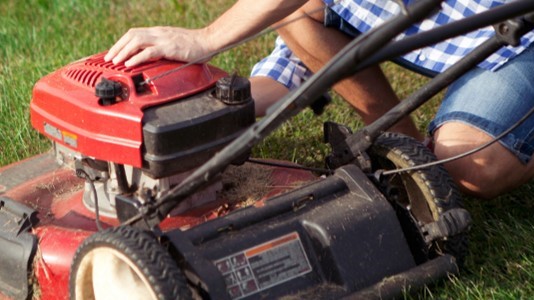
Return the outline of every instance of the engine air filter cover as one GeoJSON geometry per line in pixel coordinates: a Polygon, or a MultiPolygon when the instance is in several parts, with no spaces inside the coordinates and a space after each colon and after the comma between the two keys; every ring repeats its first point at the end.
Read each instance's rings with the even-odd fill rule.
{"type": "Polygon", "coordinates": [[[245,129],[255,122],[254,107],[254,101],[247,101],[242,104],[227,105],[216,97],[215,93],[212,89],[170,104],[149,108],[144,111],[144,119],[143,133],[145,150],[144,159],[146,163],[145,169],[153,176],[157,178],[170,175],[189,170],[200,165],[206,161],[225,145],[234,139],[245,129]]]}

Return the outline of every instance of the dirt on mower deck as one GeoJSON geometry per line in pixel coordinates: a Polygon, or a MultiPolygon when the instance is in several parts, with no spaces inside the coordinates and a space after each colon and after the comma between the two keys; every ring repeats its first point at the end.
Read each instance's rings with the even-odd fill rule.
{"type": "Polygon", "coordinates": [[[275,170],[271,167],[248,163],[238,166],[229,166],[227,170],[222,174],[222,179],[223,188],[220,194],[220,198],[228,199],[229,204],[239,207],[244,207],[252,205],[259,201],[276,195],[285,191],[296,188],[316,178],[307,176],[298,181],[288,180],[297,173],[285,174],[279,170],[275,170]]]}
{"type": "MultiPolygon", "coordinates": [[[[33,225],[31,232],[38,240],[37,250],[32,262],[34,279],[31,283],[38,299],[64,299],[60,295],[68,296],[68,279],[70,266],[74,253],[81,242],[97,230],[94,212],[87,208],[82,201],[85,181],[76,176],[74,170],[59,165],[51,151],[11,165],[0,168],[0,196],[24,204],[37,212],[38,223],[33,225]]],[[[264,200],[281,193],[317,179],[311,172],[246,163],[239,166],[231,166],[220,176],[221,188],[214,201],[189,209],[182,213],[165,219],[160,225],[163,230],[178,228],[185,230],[194,226],[229,213],[234,210],[250,205],[263,206],[264,200]]],[[[100,221],[104,228],[119,225],[118,219],[101,216],[100,221]]]]}
{"type": "MultiPolygon", "coordinates": [[[[52,225],[75,229],[96,231],[95,213],[87,209],[81,200],[84,186],[84,180],[77,177],[74,171],[68,168],[59,166],[51,152],[49,152],[0,169],[0,196],[9,198],[25,204],[29,207],[38,211],[39,225],[52,225]]],[[[219,177],[223,187],[217,194],[215,201],[204,206],[203,210],[206,215],[206,209],[211,211],[208,215],[200,216],[197,208],[184,212],[184,218],[188,219],[192,217],[199,218],[199,222],[210,218],[215,211],[217,216],[223,215],[235,209],[252,205],[263,205],[261,201],[316,179],[314,175],[306,171],[287,169],[246,163],[239,166],[231,166],[219,177]]],[[[119,225],[116,219],[100,216],[105,227],[119,225]]],[[[164,221],[165,225],[170,222],[164,221]]]]}

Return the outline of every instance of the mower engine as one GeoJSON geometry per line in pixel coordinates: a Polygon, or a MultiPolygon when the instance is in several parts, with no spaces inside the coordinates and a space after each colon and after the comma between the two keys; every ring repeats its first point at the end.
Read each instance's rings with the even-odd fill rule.
{"type": "MultiPolygon", "coordinates": [[[[246,78],[230,76],[215,67],[204,65],[184,65],[178,62],[158,61],[131,68],[103,61],[104,54],[99,54],[73,63],[43,78],[36,84],[31,105],[31,120],[34,127],[54,142],[55,155],[60,164],[72,167],[78,176],[86,179],[83,202],[87,208],[94,211],[97,205],[101,214],[116,218],[115,195],[127,194],[139,199],[162,196],[172,187],[180,182],[190,171],[204,162],[255,121],[254,106],[250,93],[250,84],[246,78]],[[152,81],[146,80],[167,72],[172,73],[152,81]]],[[[182,211],[192,206],[199,205],[215,199],[215,194],[222,184],[215,183],[176,209],[182,211]]]]}

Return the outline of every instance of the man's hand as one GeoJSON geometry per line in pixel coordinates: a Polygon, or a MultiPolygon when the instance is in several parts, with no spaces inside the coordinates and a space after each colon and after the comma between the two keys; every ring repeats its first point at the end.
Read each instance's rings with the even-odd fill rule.
{"type": "Polygon", "coordinates": [[[175,27],[151,27],[147,28],[134,28],[129,30],[126,34],[121,37],[109,51],[105,57],[105,61],[113,61],[114,65],[124,61],[127,67],[137,65],[144,62],[163,58],[171,60],[190,62],[209,55],[213,50],[209,45],[210,40],[205,29],[187,29],[175,27]]]}
{"type": "Polygon", "coordinates": [[[164,58],[172,60],[191,62],[209,55],[219,50],[236,43],[261,31],[289,15],[309,0],[238,0],[234,5],[211,24],[201,29],[187,29],[175,27],[155,27],[130,29],[123,37],[118,40],[105,57],[105,61],[112,61],[116,64],[122,62],[128,67],[136,65],[146,61],[164,58]]]}

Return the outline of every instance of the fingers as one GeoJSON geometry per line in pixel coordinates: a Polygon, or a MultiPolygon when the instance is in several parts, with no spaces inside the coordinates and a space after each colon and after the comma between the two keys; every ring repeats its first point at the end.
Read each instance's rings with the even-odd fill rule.
{"type": "Polygon", "coordinates": [[[110,49],[108,52],[104,57],[105,61],[110,61],[116,57],[121,51],[130,41],[132,39],[133,35],[132,29],[130,29],[127,33],[122,36],[110,49]]]}
{"type": "Polygon", "coordinates": [[[124,62],[127,68],[147,61],[164,58],[179,61],[193,61],[210,53],[207,46],[210,40],[202,30],[193,30],[171,27],[151,27],[149,28],[141,28],[131,29],[115,43],[104,57],[105,61],[111,61],[115,64],[124,62]]]}
{"type": "MultiPolygon", "coordinates": [[[[138,54],[134,55],[124,63],[126,67],[129,67],[137,65],[142,63],[148,61],[159,59],[163,57],[163,56],[158,49],[159,48],[153,47],[149,47],[144,49],[140,52],[138,54]]],[[[115,59],[114,62],[115,64],[115,59]]]]}
{"type": "Polygon", "coordinates": [[[130,67],[135,62],[139,63],[145,60],[148,60],[154,57],[155,52],[152,50],[144,51],[151,48],[155,39],[149,28],[138,28],[134,29],[131,29],[116,42],[104,57],[105,61],[113,61],[114,65],[128,60],[130,67]],[[136,58],[139,51],[144,54],[139,58],[136,58]],[[140,59],[144,57],[144,60],[140,59]]]}

